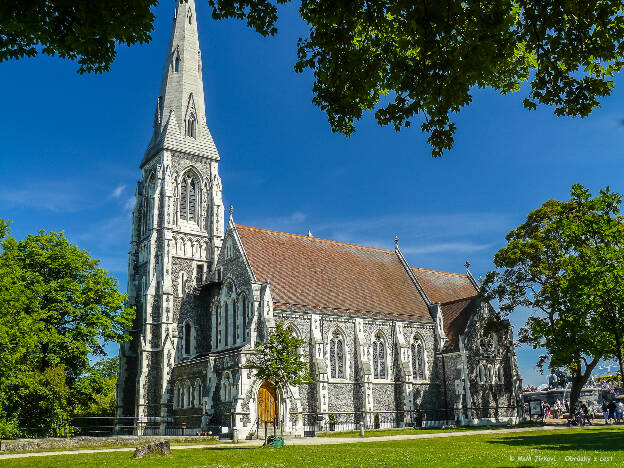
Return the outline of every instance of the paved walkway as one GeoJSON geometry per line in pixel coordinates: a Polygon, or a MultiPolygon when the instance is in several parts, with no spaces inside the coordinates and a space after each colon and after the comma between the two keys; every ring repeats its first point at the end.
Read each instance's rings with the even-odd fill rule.
{"type": "MultiPolygon", "coordinates": [[[[431,433],[398,435],[371,437],[329,437],[297,438],[287,439],[287,445],[323,445],[376,442],[399,440],[425,439],[469,436],[469,435],[492,434],[566,429],[566,425],[544,426],[537,427],[477,430],[431,433]]],[[[0,455],[0,460],[18,458],[60,455],[89,454],[105,452],[131,452],[136,449],[132,447],[93,449],[86,449],[40,452],[18,453],[0,455]]],[[[180,450],[208,448],[213,449],[246,448],[262,446],[263,440],[245,440],[235,444],[230,443],[214,444],[177,445],[171,446],[171,450],[180,450]]]]}

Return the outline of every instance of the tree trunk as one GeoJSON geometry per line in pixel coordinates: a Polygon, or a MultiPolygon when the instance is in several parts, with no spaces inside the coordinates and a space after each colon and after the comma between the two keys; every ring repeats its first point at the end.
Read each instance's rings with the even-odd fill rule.
{"type": "Polygon", "coordinates": [[[599,362],[599,358],[596,358],[586,365],[585,372],[581,372],[582,367],[580,361],[572,370],[572,384],[570,392],[570,411],[572,414],[576,406],[580,397],[581,391],[583,387],[590,377],[593,370],[599,362]]]}
{"type": "MultiPolygon", "coordinates": [[[[622,353],[622,338],[616,330],[615,335],[614,333],[616,344],[616,352],[620,370],[620,377],[621,385],[624,386],[624,365],[622,353]]],[[[617,379],[616,384],[617,386],[617,379]]]]}

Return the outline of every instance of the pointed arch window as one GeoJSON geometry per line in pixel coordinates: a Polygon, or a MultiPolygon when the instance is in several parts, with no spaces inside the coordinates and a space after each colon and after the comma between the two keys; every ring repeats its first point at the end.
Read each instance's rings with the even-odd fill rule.
{"type": "Polygon", "coordinates": [[[385,341],[382,334],[379,330],[375,336],[373,343],[373,374],[375,379],[386,379],[386,350],[385,341]]]}
{"type": "Polygon", "coordinates": [[[186,136],[193,137],[191,138],[196,138],[197,119],[194,112],[191,112],[187,118],[186,123],[186,130],[185,132],[186,136]]]}
{"type": "Polygon", "coordinates": [[[188,321],[187,321],[184,326],[184,354],[188,356],[192,354],[192,324],[188,321]]]}
{"type": "Polygon", "coordinates": [[[241,297],[240,301],[241,305],[242,321],[242,338],[243,342],[244,342],[246,338],[247,320],[247,298],[245,294],[242,294],[241,297]]]}
{"type": "Polygon", "coordinates": [[[200,194],[199,185],[195,177],[191,173],[187,173],[182,179],[180,184],[180,202],[179,207],[180,219],[186,221],[190,221],[198,223],[199,219],[200,194]]]}
{"type": "Polygon", "coordinates": [[[412,368],[413,378],[416,380],[425,380],[425,370],[424,347],[422,341],[419,337],[415,337],[411,345],[412,368]]]}
{"type": "Polygon", "coordinates": [[[341,379],[345,378],[345,360],[344,339],[341,333],[335,329],[330,340],[330,359],[331,377],[341,379]]]}
{"type": "Polygon", "coordinates": [[[229,343],[229,325],[228,327],[229,321],[229,305],[227,301],[225,301],[224,306],[224,317],[225,321],[224,326],[224,335],[225,333],[224,346],[228,347],[229,343]]]}

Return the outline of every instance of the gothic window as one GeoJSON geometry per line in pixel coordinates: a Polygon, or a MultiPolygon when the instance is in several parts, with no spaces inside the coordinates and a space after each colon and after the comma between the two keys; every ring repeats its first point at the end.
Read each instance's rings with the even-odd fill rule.
{"type": "Polygon", "coordinates": [[[385,343],[381,332],[377,332],[374,339],[373,344],[373,373],[375,379],[386,379],[386,360],[385,343]]]}
{"type": "Polygon", "coordinates": [[[192,350],[192,327],[191,323],[187,321],[184,326],[184,354],[188,356],[189,355],[191,354],[192,350]]]}
{"type": "Polygon", "coordinates": [[[477,379],[480,384],[486,383],[487,378],[485,368],[483,364],[479,364],[477,372],[477,379]]]}
{"type": "Polygon", "coordinates": [[[225,339],[224,346],[228,346],[229,342],[229,325],[228,327],[229,321],[229,305],[227,301],[224,304],[224,314],[225,322],[224,327],[225,339]]]}
{"type": "Polygon", "coordinates": [[[503,384],[504,382],[504,371],[502,366],[498,366],[497,371],[497,373],[498,383],[503,384]]]}
{"type": "Polygon", "coordinates": [[[194,221],[196,216],[196,184],[194,179],[191,179],[189,183],[188,207],[188,218],[190,221],[194,221]]]}
{"type": "Polygon", "coordinates": [[[201,201],[199,187],[195,177],[191,173],[187,173],[181,180],[180,185],[180,196],[179,211],[181,220],[199,222],[199,208],[201,201]]]}
{"type": "Polygon", "coordinates": [[[174,390],[174,399],[173,404],[174,408],[178,408],[180,405],[180,392],[179,383],[175,383],[174,390]]]}
{"type": "Polygon", "coordinates": [[[232,299],[232,303],[233,325],[233,340],[232,338],[233,345],[236,345],[238,341],[238,310],[236,306],[236,302],[235,299],[232,299]]]}
{"type": "Polygon", "coordinates": [[[175,54],[174,65],[174,72],[178,73],[179,72],[180,62],[180,56],[178,51],[177,50],[175,54]]]}
{"type": "Polygon", "coordinates": [[[198,378],[195,382],[194,389],[194,406],[197,407],[201,407],[201,383],[198,378]]]}
{"type": "Polygon", "coordinates": [[[242,316],[242,328],[243,330],[242,335],[242,339],[244,342],[246,338],[247,320],[247,299],[245,294],[242,294],[240,299],[242,316]]]}
{"type": "Polygon", "coordinates": [[[201,286],[202,282],[203,284],[204,269],[204,265],[197,265],[196,268],[196,282],[197,286],[201,286]]]}
{"type": "Polygon", "coordinates": [[[190,113],[186,121],[186,130],[185,132],[186,136],[193,137],[191,138],[196,138],[196,133],[197,121],[196,117],[194,113],[190,113]]]}
{"type": "Polygon", "coordinates": [[[415,337],[411,345],[412,369],[413,379],[418,380],[425,380],[425,367],[424,350],[424,346],[421,339],[417,337],[415,337]]]}
{"type": "Polygon", "coordinates": [[[330,358],[331,378],[345,378],[345,359],[344,338],[338,330],[335,330],[330,340],[330,358]]]}

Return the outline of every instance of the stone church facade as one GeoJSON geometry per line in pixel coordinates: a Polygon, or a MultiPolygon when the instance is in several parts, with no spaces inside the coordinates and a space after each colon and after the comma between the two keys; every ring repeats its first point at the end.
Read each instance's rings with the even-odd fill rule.
{"type": "Polygon", "coordinates": [[[239,437],[252,436],[266,419],[275,419],[285,432],[295,435],[324,430],[333,425],[377,427],[408,425],[419,419],[428,424],[513,422],[522,416],[521,386],[510,323],[504,322],[488,333],[483,326],[494,309],[478,298],[478,284],[467,269],[465,275],[410,267],[399,249],[385,250],[235,224],[231,210],[226,227],[218,167],[220,157],[206,123],[201,61],[194,1],[176,2],[173,27],[154,117],[154,133],[140,166],[142,178],[137,184],[128,267],[128,297],[137,310],[131,340],[120,346],[120,370],[117,394],[117,417],[137,417],[142,432],[184,425],[191,431],[199,431],[203,422],[237,429],[239,437]],[[265,339],[279,321],[307,343],[301,351],[309,361],[313,380],[278,396],[269,383],[257,381],[248,361],[257,343],[265,339]]]}

